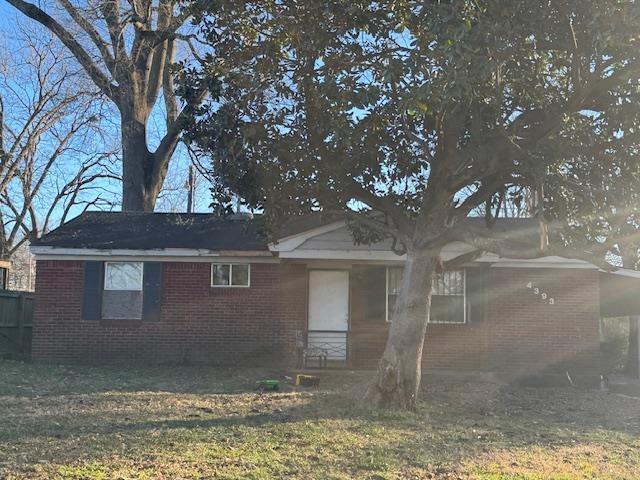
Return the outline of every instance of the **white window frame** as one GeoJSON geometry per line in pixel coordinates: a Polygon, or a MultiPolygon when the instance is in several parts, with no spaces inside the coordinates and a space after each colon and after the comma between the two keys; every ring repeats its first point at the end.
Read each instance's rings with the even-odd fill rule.
{"type": "MultiPolygon", "coordinates": [[[[435,325],[467,325],[467,308],[466,285],[466,269],[461,269],[459,270],[462,274],[463,283],[462,287],[463,293],[463,322],[434,322],[428,321],[428,324],[435,325]]],[[[389,271],[392,269],[396,269],[398,268],[403,269],[403,267],[397,267],[387,266],[385,273],[385,317],[386,323],[390,323],[391,319],[389,317],[388,299],[389,295],[389,271]]]]}
{"type": "Polygon", "coordinates": [[[144,283],[144,262],[130,261],[109,261],[104,263],[103,290],[112,291],[143,291],[144,283]],[[140,265],[141,272],[139,284],[136,289],[132,290],[126,289],[119,289],[107,288],[107,277],[109,265],[113,265],[114,264],[133,264],[140,265]]]}
{"type": "Polygon", "coordinates": [[[251,263],[239,263],[217,262],[212,262],[210,269],[210,284],[212,288],[249,288],[251,285],[251,263]],[[229,266],[229,280],[230,284],[226,285],[218,285],[214,284],[213,268],[217,265],[223,265],[229,266]],[[234,285],[231,283],[233,279],[232,273],[234,265],[240,265],[248,267],[248,277],[246,285],[234,285]]]}
{"type": "Polygon", "coordinates": [[[386,323],[391,323],[391,318],[389,318],[389,277],[390,277],[389,273],[391,269],[399,269],[403,270],[403,267],[399,267],[387,266],[385,270],[385,319],[386,323]]]}

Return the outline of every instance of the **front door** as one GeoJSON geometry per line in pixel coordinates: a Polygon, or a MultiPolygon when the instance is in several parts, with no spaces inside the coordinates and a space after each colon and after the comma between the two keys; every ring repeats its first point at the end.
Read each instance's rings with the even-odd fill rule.
{"type": "Polygon", "coordinates": [[[349,327],[349,272],[342,270],[311,270],[309,274],[308,329],[307,346],[313,348],[319,348],[327,351],[329,360],[347,361],[347,334],[349,327]]]}

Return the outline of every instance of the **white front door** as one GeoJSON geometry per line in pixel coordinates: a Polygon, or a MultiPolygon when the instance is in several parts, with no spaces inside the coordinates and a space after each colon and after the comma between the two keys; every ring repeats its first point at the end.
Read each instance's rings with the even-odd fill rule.
{"type": "Polygon", "coordinates": [[[308,331],[307,346],[327,349],[329,359],[338,360],[346,360],[347,354],[347,332],[349,328],[349,272],[341,270],[313,270],[309,272],[308,331]]]}

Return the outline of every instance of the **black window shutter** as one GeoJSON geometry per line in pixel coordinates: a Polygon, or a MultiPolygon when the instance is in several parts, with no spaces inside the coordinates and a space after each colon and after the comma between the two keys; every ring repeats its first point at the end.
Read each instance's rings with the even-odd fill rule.
{"type": "Polygon", "coordinates": [[[162,284],[162,262],[144,262],[143,285],[143,313],[142,318],[146,321],[159,321],[161,308],[162,284]]]}
{"type": "Polygon", "coordinates": [[[82,310],[82,318],[86,320],[100,320],[101,316],[102,297],[104,277],[104,263],[100,261],[84,261],[84,284],[82,310]]]}
{"type": "Polygon", "coordinates": [[[487,292],[488,268],[484,266],[465,268],[466,280],[465,278],[467,310],[467,323],[478,323],[485,320],[487,313],[487,292]]]}
{"type": "Polygon", "coordinates": [[[366,316],[365,320],[369,322],[378,323],[384,323],[386,320],[386,267],[382,266],[369,267],[364,270],[364,279],[363,283],[365,290],[365,296],[367,303],[365,311],[366,316]]]}

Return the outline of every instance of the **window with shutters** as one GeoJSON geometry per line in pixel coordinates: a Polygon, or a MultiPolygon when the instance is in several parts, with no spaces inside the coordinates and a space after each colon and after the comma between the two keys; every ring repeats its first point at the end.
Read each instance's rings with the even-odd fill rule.
{"type": "MultiPolygon", "coordinates": [[[[438,324],[466,324],[465,293],[465,270],[450,270],[436,275],[432,287],[432,299],[429,323],[438,324]]],[[[388,267],[386,277],[387,321],[391,320],[393,312],[400,290],[403,269],[399,267],[388,267]]]]}
{"type": "Polygon", "coordinates": [[[213,263],[211,270],[211,287],[250,287],[250,264],[241,264],[213,263]]]}
{"type": "Polygon", "coordinates": [[[102,313],[101,317],[104,319],[142,319],[143,309],[143,262],[105,262],[104,271],[104,285],[102,301],[102,313]]]}

